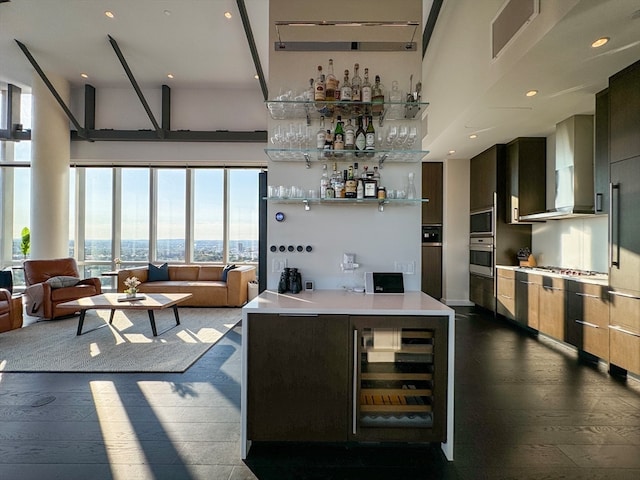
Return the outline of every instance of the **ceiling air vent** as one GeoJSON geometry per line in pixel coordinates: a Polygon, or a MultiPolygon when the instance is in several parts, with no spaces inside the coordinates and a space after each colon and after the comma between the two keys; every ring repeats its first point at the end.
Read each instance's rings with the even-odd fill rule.
{"type": "Polygon", "coordinates": [[[521,31],[523,31],[527,24],[533,20],[539,13],[539,0],[507,0],[498,12],[491,24],[492,42],[492,58],[496,58],[505,47],[514,40],[521,31]]]}

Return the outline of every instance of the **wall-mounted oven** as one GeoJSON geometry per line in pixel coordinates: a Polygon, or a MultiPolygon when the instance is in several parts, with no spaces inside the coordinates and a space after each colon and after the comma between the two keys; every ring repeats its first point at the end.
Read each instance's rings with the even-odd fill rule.
{"type": "Polygon", "coordinates": [[[493,237],[472,237],[470,240],[470,262],[469,271],[471,273],[488,277],[493,277],[494,273],[494,246],[493,237]]]}
{"type": "Polygon", "coordinates": [[[470,236],[494,236],[495,212],[494,208],[490,208],[470,212],[470,236]]]}

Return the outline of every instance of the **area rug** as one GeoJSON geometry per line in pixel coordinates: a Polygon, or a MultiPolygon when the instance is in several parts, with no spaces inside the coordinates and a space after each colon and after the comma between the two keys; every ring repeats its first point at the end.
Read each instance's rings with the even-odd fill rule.
{"type": "Polygon", "coordinates": [[[154,313],[159,336],[153,336],[147,311],[116,311],[112,325],[108,323],[110,311],[106,310],[89,310],[86,315],[82,335],[77,336],[78,317],[39,322],[25,327],[0,334],[0,372],[156,372],[161,373],[184,372],[241,320],[241,308],[179,308],[180,325],[176,326],[172,308],[154,313]]]}

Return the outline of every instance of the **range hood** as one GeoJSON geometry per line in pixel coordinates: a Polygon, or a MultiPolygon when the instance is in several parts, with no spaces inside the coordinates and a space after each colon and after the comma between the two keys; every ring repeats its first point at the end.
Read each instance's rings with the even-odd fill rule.
{"type": "Polygon", "coordinates": [[[561,122],[556,125],[555,191],[555,208],[545,212],[522,216],[520,221],[553,220],[591,215],[595,215],[594,203],[594,115],[575,115],[561,122]]]}

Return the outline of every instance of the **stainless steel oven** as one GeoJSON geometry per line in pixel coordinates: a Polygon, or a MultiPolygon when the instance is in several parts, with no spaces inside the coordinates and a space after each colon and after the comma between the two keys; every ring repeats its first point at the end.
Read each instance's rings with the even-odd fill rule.
{"type": "Polygon", "coordinates": [[[494,207],[485,209],[474,211],[470,213],[470,236],[494,236],[495,211],[494,207]]]}
{"type": "Polygon", "coordinates": [[[475,274],[490,277],[494,277],[494,246],[493,237],[472,237],[470,240],[470,261],[469,272],[475,274]]]}

